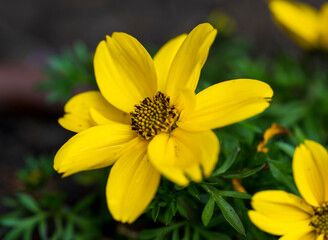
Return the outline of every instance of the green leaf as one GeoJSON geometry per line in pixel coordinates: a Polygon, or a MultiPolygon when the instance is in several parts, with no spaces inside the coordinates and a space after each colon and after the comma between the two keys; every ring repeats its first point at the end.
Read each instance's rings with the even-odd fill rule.
{"type": "Polygon", "coordinates": [[[293,158],[295,147],[291,145],[284,142],[282,142],[278,141],[280,142],[275,142],[275,143],[278,147],[280,149],[290,156],[292,158],[293,158]]]}
{"type": "Polygon", "coordinates": [[[47,233],[47,224],[46,219],[45,219],[41,221],[38,226],[39,236],[40,236],[42,240],[48,240],[47,233]]]}
{"type": "Polygon", "coordinates": [[[270,171],[272,175],[277,181],[282,183],[286,186],[295,194],[299,194],[296,186],[291,176],[290,176],[281,169],[281,167],[277,161],[269,160],[268,163],[269,163],[270,171]]]}
{"type": "Polygon", "coordinates": [[[64,229],[63,236],[63,240],[73,240],[74,238],[74,226],[72,221],[68,221],[64,229]]]}
{"type": "Polygon", "coordinates": [[[170,222],[171,222],[173,217],[173,213],[170,207],[168,207],[165,212],[164,215],[164,221],[167,226],[170,222]]]}
{"type": "Polygon", "coordinates": [[[29,217],[22,219],[20,219],[20,223],[16,226],[5,236],[4,240],[8,240],[21,239],[30,239],[30,235],[31,235],[35,226],[41,219],[45,218],[46,215],[44,214],[40,215],[37,215],[29,217]],[[23,233],[23,238],[19,238],[23,233]]]}
{"type": "Polygon", "coordinates": [[[239,217],[231,205],[223,199],[221,195],[217,192],[218,190],[211,186],[209,186],[202,184],[204,185],[201,185],[210,195],[213,198],[220,209],[223,215],[233,228],[234,228],[240,233],[244,235],[245,235],[245,230],[241,221],[239,217]]]}
{"type": "Polygon", "coordinates": [[[240,151],[240,150],[238,147],[233,153],[229,155],[229,156],[224,162],[212,175],[212,176],[216,176],[220,175],[224,173],[232,166],[236,159],[238,154],[240,151]]]}
{"type": "Polygon", "coordinates": [[[158,203],[159,202],[155,203],[152,209],[152,212],[151,213],[153,221],[156,222],[157,219],[160,211],[160,207],[158,203]]]}
{"type": "Polygon", "coordinates": [[[194,232],[192,240],[201,240],[200,237],[199,233],[196,229],[195,232],[194,232]]]}
{"type": "Polygon", "coordinates": [[[14,228],[6,234],[3,240],[14,240],[19,239],[19,238],[23,232],[24,229],[22,228],[14,228]]]}
{"type": "Polygon", "coordinates": [[[185,228],[184,236],[182,240],[190,240],[190,229],[189,225],[186,225],[185,228]]]}
{"type": "Polygon", "coordinates": [[[263,164],[253,168],[246,168],[233,172],[226,173],[221,175],[222,177],[227,178],[245,178],[250,176],[258,172],[264,168],[265,164],[263,164]]]}
{"type": "Polygon", "coordinates": [[[249,194],[235,191],[225,190],[220,190],[216,189],[216,194],[226,197],[231,197],[245,199],[251,199],[252,196],[249,194]]]}
{"type": "Polygon", "coordinates": [[[24,194],[20,193],[22,194],[17,194],[17,197],[20,203],[27,209],[33,213],[37,213],[42,211],[38,205],[38,204],[33,198],[28,195],[24,194]]]}
{"type": "Polygon", "coordinates": [[[189,218],[188,214],[185,208],[182,204],[182,200],[179,200],[177,205],[177,209],[180,214],[187,219],[189,218]]]}
{"type": "Polygon", "coordinates": [[[231,205],[227,202],[220,196],[216,196],[215,199],[216,202],[226,220],[240,233],[245,236],[245,230],[241,221],[239,217],[231,205]]]}
{"type": "Polygon", "coordinates": [[[21,218],[21,213],[19,212],[13,212],[15,213],[1,216],[0,221],[0,225],[7,227],[13,227],[20,224],[21,218]]]}
{"type": "Polygon", "coordinates": [[[170,226],[158,228],[146,230],[138,234],[138,239],[154,239],[158,236],[162,236],[167,234],[172,231],[179,228],[180,227],[186,223],[184,222],[179,222],[181,223],[177,223],[170,226]]]}
{"type": "Polygon", "coordinates": [[[188,193],[192,196],[198,199],[198,200],[200,199],[199,192],[196,186],[194,185],[190,185],[187,189],[188,193]]]}
{"type": "Polygon", "coordinates": [[[202,221],[205,227],[206,226],[207,226],[211,219],[213,215],[214,209],[214,207],[215,201],[213,197],[210,197],[203,210],[202,215],[202,221]]]}
{"type": "Polygon", "coordinates": [[[62,237],[63,231],[63,221],[61,217],[62,216],[57,215],[56,214],[54,219],[55,221],[55,227],[56,231],[55,232],[52,236],[51,239],[58,239],[62,237]]]}
{"type": "Polygon", "coordinates": [[[23,240],[31,240],[32,238],[32,234],[34,229],[34,225],[32,226],[31,226],[28,228],[24,230],[23,236],[23,240]]]}
{"type": "Polygon", "coordinates": [[[72,212],[79,213],[77,212],[84,211],[95,199],[95,195],[93,194],[89,195],[88,195],[81,200],[73,207],[72,212]]]}
{"type": "Polygon", "coordinates": [[[177,227],[173,232],[172,236],[172,240],[180,240],[179,231],[179,230],[177,227]]]}

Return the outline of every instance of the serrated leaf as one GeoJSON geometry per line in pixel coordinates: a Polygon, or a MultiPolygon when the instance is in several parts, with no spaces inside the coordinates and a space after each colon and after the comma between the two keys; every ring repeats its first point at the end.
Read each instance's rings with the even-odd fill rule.
{"type": "Polygon", "coordinates": [[[214,212],[214,208],[215,202],[214,198],[210,197],[203,210],[202,215],[202,221],[205,227],[206,226],[207,226],[210,221],[212,217],[214,212]]]}
{"type": "Polygon", "coordinates": [[[221,176],[225,178],[245,178],[250,176],[258,172],[264,168],[265,164],[263,164],[253,168],[245,168],[238,171],[231,172],[222,174],[221,176]]]}

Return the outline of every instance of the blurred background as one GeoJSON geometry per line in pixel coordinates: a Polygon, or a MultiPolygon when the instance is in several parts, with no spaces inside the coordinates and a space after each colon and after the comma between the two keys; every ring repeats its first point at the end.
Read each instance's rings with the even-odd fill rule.
{"type": "MultiPolygon", "coordinates": [[[[41,91],[40,82],[45,81],[45,73],[49,74],[49,57],[63,54],[72,47],[82,54],[87,50],[92,53],[100,41],[115,31],[125,32],[137,38],[152,53],[168,40],[177,35],[189,31],[198,24],[204,22],[209,22],[218,28],[217,42],[223,35],[235,35],[253,43],[252,56],[270,56],[279,51],[286,51],[293,56],[298,56],[303,51],[279,30],[272,20],[266,1],[262,0],[103,0],[59,0],[55,1],[33,0],[0,0],[0,160],[0,196],[12,196],[17,189],[22,189],[21,182],[16,179],[17,170],[24,165],[24,159],[29,155],[38,157],[44,155],[54,154],[65,141],[74,134],[60,127],[56,120],[63,114],[63,101],[57,101],[56,97],[49,102],[45,99],[49,96],[47,92],[41,91]]],[[[70,188],[68,179],[62,180],[57,176],[52,187],[70,188]]],[[[325,1],[323,0],[303,0],[318,9],[325,1]]],[[[74,93],[84,90],[82,85],[74,93]]],[[[0,204],[0,214],[4,211],[4,207],[0,204]]],[[[74,199],[74,193],[69,196],[74,199]]]]}

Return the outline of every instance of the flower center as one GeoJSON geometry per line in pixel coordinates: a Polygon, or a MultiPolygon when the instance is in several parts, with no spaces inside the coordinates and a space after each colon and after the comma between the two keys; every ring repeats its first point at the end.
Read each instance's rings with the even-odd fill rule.
{"type": "Polygon", "coordinates": [[[179,116],[178,111],[175,107],[170,105],[170,98],[165,95],[161,92],[157,92],[152,99],[148,98],[148,97],[135,106],[134,111],[130,113],[131,117],[131,122],[132,130],[134,130],[143,138],[147,140],[151,139],[156,135],[162,132],[170,132],[176,128],[176,122],[179,116]]]}
{"type": "Polygon", "coordinates": [[[320,234],[325,234],[326,237],[328,237],[328,202],[324,202],[320,207],[314,207],[314,210],[315,214],[311,221],[310,225],[316,228],[317,233],[320,234]]]}

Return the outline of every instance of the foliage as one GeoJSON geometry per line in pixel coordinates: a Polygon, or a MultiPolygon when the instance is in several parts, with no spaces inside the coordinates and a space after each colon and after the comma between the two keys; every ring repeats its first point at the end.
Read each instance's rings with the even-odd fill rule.
{"type": "Polygon", "coordinates": [[[89,86],[95,88],[96,84],[93,71],[93,62],[92,64],[93,56],[89,52],[86,46],[80,42],[76,42],[72,48],[65,49],[59,56],[55,55],[50,56],[47,64],[43,69],[44,74],[45,78],[38,86],[40,90],[48,91],[49,93],[47,99],[50,103],[53,103],[59,101],[63,103],[67,101],[73,94],[78,88],[89,86]]]}

